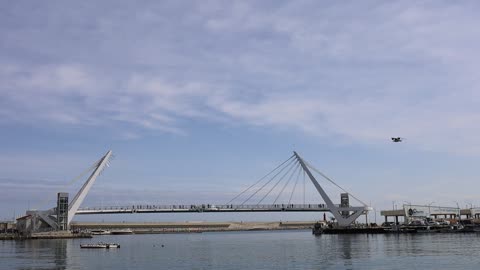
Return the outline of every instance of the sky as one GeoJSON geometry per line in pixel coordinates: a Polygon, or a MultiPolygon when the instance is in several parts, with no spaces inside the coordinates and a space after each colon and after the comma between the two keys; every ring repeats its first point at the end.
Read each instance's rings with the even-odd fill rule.
{"type": "MultiPolygon", "coordinates": [[[[148,204],[225,203],[296,152],[351,193],[379,210],[408,203],[453,206],[480,205],[478,174],[480,102],[479,79],[480,49],[480,4],[476,1],[294,1],[0,1],[0,219],[9,219],[30,209],[48,209],[54,205],[57,191],[68,191],[73,198],[83,180],[72,181],[111,148],[115,158],[94,185],[82,206],[148,204]],[[390,137],[405,137],[402,143],[392,143],[390,137]]],[[[317,219],[319,214],[303,215],[281,214],[268,219],[317,219]]],[[[177,217],[190,220],[235,219],[226,216],[193,215],[177,217]]],[[[322,199],[307,182],[306,201],[322,203],[322,199]]],[[[325,187],[335,202],[340,200],[339,189],[325,187]]],[[[147,218],[160,220],[176,218],[159,215],[147,218]]],[[[252,215],[241,219],[263,218],[252,215]]],[[[298,202],[304,196],[295,193],[298,202]]]]}

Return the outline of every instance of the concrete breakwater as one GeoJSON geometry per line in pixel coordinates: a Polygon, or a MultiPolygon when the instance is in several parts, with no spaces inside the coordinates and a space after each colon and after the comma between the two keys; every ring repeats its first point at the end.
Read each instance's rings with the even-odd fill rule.
{"type": "Polygon", "coordinates": [[[143,233],[192,233],[205,232],[228,231],[240,231],[263,230],[284,230],[307,229],[312,229],[316,221],[294,221],[282,222],[278,222],[72,222],[71,227],[72,230],[88,231],[91,230],[103,230],[130,229],[134,233],[140,234],[143,233]]]}
{"type": "Polygon", "coordinates": [[[24,235],[16,233],[4,233],[0,234],[0,240],[16,240],[39,239],[51,239],[74,238],[90,238],[92,237],[90,233],[86,232],[59,231],[51,231],[47,232],[41,232],[33,233],[26,235],[24,235]]]}
{"type": "Polygon", "coordinates": [[[14,240],[21,239],[18,235],[11,233],[0,233],[0,240],[14,240]]]}

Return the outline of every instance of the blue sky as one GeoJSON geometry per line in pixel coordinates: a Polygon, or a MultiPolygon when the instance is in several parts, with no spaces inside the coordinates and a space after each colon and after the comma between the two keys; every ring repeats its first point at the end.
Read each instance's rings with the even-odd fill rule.
{"type": "MultiPolygon", "coordinates": [[[[480,152],[478,137],[480,116],[478,82],[480,35],[477,1],[419,1],[415,2],[367,1],[338,2],[334,1],[101,1],[0,1],[0,206],[0,218],[8,218],[29,208],[37,208],[61,189],[74,194],[80,183],[64,186],[109,149],[115,152],[115,159],[98,181],[83,205],[101,204],[225,202],[296,151],[358,197],[378,208],[385,208],[405,202],[451,205],[479,204],[477,163],[480,152]],[[407,138],[403,143],[393,144],[389,140],[393,135],[407,138]]],[[[312,202],[321,200],[313,191],[308,197],[312,202]]],[[[332,196],[337,199],[339,191],[332,188],[332,196]]]]}

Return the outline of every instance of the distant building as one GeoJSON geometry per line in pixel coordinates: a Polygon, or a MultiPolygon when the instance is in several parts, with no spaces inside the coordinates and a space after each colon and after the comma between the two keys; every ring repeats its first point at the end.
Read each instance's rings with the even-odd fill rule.
{"type": "Polygon", "coordinates": [[[1,221],[0,224],[0,233],[14,233],[16,230],[16,225],[14,221],[1,221]]]}
{"type": "Polygon", "coordinates": [[[26,212],[26,215],[17,219],[17,229],[19,233],[26,235],[37,232],[42,232],[56,230],[68,230],[68,221],[69,201],[69,197],[68,193],[61,192],[57,194],[57,207],[49,210],[44,211],[32,210],[26,212]]]}
{"type": "Polygon", "coordinates": [[[16,227],[19,233],[22,234],[27,234],[27,233],[32,231],[34,221],[33,220],[33,216],[31,215],[26,215],[16,219],[17,225],[16,223],[16,227]]]}
{"type": "Polygon", "coordinates": [[[58,230],[68,230],[68,221],[69,201],[69,195],[68,193],[60,192],[57,196],[57,209],[56,207],[57,215],[57,220],[58,230]]]}

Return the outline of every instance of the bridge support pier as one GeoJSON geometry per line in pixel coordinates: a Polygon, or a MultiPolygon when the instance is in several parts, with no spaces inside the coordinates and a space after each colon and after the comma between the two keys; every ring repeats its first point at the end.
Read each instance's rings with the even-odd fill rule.
{"type": "Polygon", "coordinates": [[[365,213],[371,209],[365,205],[366,206],[360,207],[343,207],[341,206],[339,207],[334,204],[320,185],[313,175],[303,159],[294,151],[294,154],[303,169],[307,174],[311,181],[318,191],[338,223],[339,227],[347,227],[351,225],[359,216],[365,213]],[[348,215],[345,213],[349,213],[348,215]]]}

